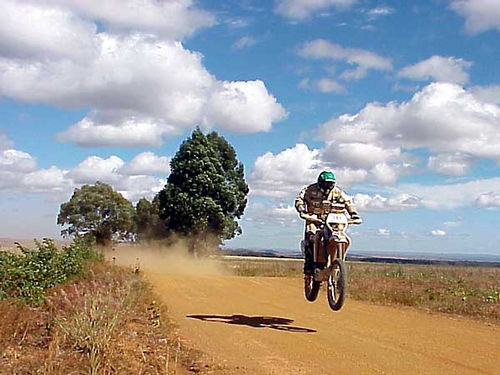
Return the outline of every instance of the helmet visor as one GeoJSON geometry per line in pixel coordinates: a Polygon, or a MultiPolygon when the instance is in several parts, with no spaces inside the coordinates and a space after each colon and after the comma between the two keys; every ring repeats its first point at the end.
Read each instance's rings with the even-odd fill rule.
{"type": "Polygon", "coordinates": [[[322,183],[322,187],[326,189],[332,189],[334,186],[335,185],[335,181],[323,181],[322,183]]]}

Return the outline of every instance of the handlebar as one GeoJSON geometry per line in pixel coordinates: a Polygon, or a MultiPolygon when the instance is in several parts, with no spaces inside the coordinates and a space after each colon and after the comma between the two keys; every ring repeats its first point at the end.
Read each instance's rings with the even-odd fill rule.
{"type": "MultiPolygon", "coordinates": [[[[324,221],[320,219],[315,215],[313,214],[304,213],[300,213],[300,217],[305,220],[309,220],[317,223],[324,224],[324,221]]],[[[360,218],[358,219],[348,219],[348,224],[352,224],[357,225],[362,224],[362,219],[360,218]]]]}
{"type": "Polygon", "coordinates": [[[354,219],[356,220],[350,219],[348,219],[348,224],[352,224],[357,225],[362,224],[362,219],[360,218],[358,219],[354,219]]]}

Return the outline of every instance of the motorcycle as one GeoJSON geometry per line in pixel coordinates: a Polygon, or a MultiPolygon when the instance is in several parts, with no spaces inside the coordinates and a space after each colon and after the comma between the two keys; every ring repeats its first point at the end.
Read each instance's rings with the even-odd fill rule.
{"type": "Polygon", "coordinates": [[[314,267],[314,274],[307,279],[305,283],[304,290],[306,299],[311,302],[316,300],[321,286],[323,282],[327,282],[327,297],[329,305],[332,310],[337,311],[341,309],[344,303],[347,291],[347,269],[345,264],[346,254],[351,241],[346,232],[349,225],[362,223],[361,219],[351,220],[346,215],[346,210],[344,204],[325,202],[327,213],[323,220],[312,214],[302,214],[301,217],[306,220],[310,220],[318,224],[320,229],[316,233],[314,237],[313,255],[314,267]]]}

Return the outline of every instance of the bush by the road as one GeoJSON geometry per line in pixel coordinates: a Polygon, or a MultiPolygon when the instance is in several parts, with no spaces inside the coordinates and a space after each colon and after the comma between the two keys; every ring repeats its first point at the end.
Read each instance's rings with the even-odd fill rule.
{"type": "Polygon", "coordinates": [[[85,260],[96,259],[102,256],[97,253],[92,244],[78,237],[69,245],[59,250],[52,239],[45,239],[41,242],[35,240],[35,248],[31,249],[17,244],[20,254],[4,251],[0,252],[0,300],[9,297],[20,298],[31,304],[36,305],[43,301],[46,289],[53,287],[58,284],[63,282],[71,276],[78,275],[82,272],[85,260]]]}

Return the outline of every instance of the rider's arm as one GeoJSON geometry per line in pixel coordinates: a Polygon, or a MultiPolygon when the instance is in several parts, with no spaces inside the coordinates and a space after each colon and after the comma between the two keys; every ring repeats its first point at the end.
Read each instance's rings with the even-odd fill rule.
{"type": "Polygon", "coordinates": [[[307,187],[304,187],[300,192],[298,196],[296,197],[295,202],[295,207],[299,214],[306,213],[307,211],[305,199],[305,195],[306,193],[307,187]]]}
{"type": "Polygon", "coordinates": [[[359,219],[359,214],[358,216],[357,210],[353,202],[351,197],[344,192],[342,190],[341,196],[345,203],[346,208],[352,219],[359,219]]]}

